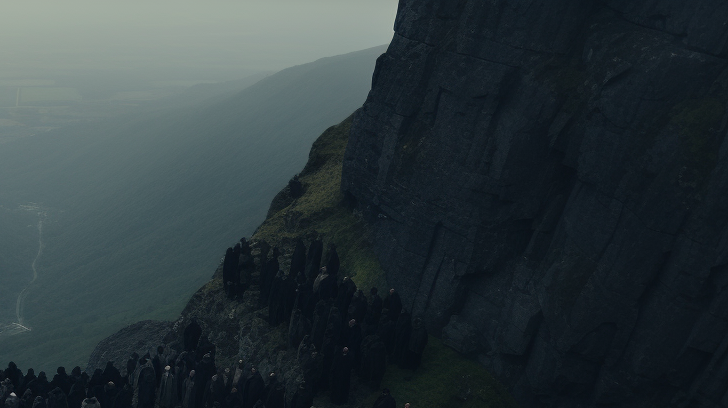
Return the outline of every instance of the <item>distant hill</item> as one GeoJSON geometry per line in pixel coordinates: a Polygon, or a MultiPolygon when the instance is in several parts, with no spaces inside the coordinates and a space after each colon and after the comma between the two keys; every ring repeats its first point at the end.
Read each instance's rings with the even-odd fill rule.
{"type": "MultiPolygon", "coordinates": [[[[383,46],[285,69],[230,97],[141,115],[126,116],[98,123],[60,129],[4,144],[0,154],[0,207],[0,217],[10,217],[21,204],[37,203],[43,211],[43,252],[38,263],[38,280],[32,285],[24,304],[24,325],[33,330],[13,336],[0,337],[0,361],[14,360],[20,367],[53,370],[59,365],[83,364],[96,343],[125,324],[147,319],[175,319],[192,292],[208,280],[215,262],[223,255],[223,249],[243,236],[249,236],[264,218],[271,199],[304,164],[312,141],[331,124],[340,122],[363,103],[369,90],[376,57],[386,50],[383,46]]],[[[34,247],[24,252],[36,256],[38,242],[31,227],[22,239],[34,247]]],[[[10,276],[10,272],[0,270],[0,280],[10,276]]],[[[18,221],[6,221],[17,229],[18,221]]]]}

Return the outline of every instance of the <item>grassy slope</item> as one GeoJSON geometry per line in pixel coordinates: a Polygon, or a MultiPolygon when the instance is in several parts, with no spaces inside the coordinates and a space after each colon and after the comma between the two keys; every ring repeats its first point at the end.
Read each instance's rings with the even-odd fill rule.
{"type": "MultiPolygon", "coordinates": [[[[312,142],[330,124],[341,120],[363,102],[369,89],[374,62],[385,47],[320,60],[281,71],[232,96],[183,107],[55,130],[3,144],[0,150],[0,205],[12,209],[29,202],[41,203],[48,213],[43,230],[44,253],[39,260],[39,277],[25,301],[25,321],[34,330],[16,336],[0,338],[0,362],[14,361],[22,368],[55,371],[55,367],[83,364],[97,342],[125,325],[148,319],[174,319],[196,288],[209,279],[209,265],[218,261],[227,245],[248,234],[264,219],[269,201],[304,164],[312,142]]],[[[37,250],[37,238],[30,227],[22,239],[29,243],[27,253],[5,257],[10,245],[0,246],[0,260],[6,272],[20,274],[18,267],[28,268],[37,250]]],[[[12,297],[28,279],[3,290],[4,297],[12,297]]],[[[24,228],[34,222],[0,221],[0,225],[18,225],[24,228]]],[[[21,240],[7,237],[15,247],[21,240]]],[[[1,216],[14,215],[6,210],[1,216]]],[[[13,300],[1,303],[13,306],[13,300]]]]}
{"type": "MultiPolygon", "coordinates": [[[[289,246],[298,236],[308,240],[317,235],[321,235],[325,242],[335,242],[341,260],[342,272],[350,276],[366,294],[371,286],[387,287],[383,272],[369,243],[369,234],[366,224],[343,204],[343,197],[339,189],[343,156],[351,123],[350,118],[340,124],[325,131],[313,144],[307,165],[299,176],[306,193],[297,200],[286,203],[282,193],[273,201],[280,209],[271,214],[255,233],[252,239],[262,239],[272,244],[289,246]]],[[[400,369],[393,365],[389,366],[382,385],[389,388],[400,406],[409,401],[413,407],[465,408],[516,407],[516,403],[498,382],[479,364],[460,355],[431,336],[423,357],[422,366],[415,372],[400,369]]],[[[371,407],[379,393],[374,391],[365,396],[359,407],[371,407]]],[[[315,402],[326,405],[326,397],[315,402]]]]}

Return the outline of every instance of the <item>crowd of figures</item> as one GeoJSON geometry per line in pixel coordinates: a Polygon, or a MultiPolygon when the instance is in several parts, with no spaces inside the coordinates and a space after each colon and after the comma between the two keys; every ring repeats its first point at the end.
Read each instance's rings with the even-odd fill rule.
{"type": "MultiPolygon", "coordinates": [[[[25,374],[12,362],[0,374],[0,408],[194,408],[311,408],[316,394],[327,393],[332,404],[341,405],[348,402],[352,374],[357,376],[360,383],[379,390],[388,364],[397,364],[402,368],[417,369],[429,336],[420,318],[411,319],[395,289],[389,289],[383,299],[376,288],[371,288],[367,297],[348,277],[339,277],[339,259],[334,244],[330,245],[326,262],[322,265],[323,242],[315,239],[308,249],[300,239],[296,245],[287,274],[279,269],[279,250],[260,242],[260,306],[267,306],[269,323],[275,327],[287,321],[289,346],[297,349],[297,358],[304,377],[295,390],[287,393],[285,385],[274,372],[263,374],[258,371],[253,361],[240,361],[232,367],[218,367],[215,363],[216,347],[204,336],[200,325],[193,319],[184,330],[183,350],[178,351],[162,346],[141,357],[134,352],[126,364],[125,376],[110,361],[104,370],[98,369],[90,376],[76,366],[69,375],[61,366],[50,382],[43,371],[36,376],[32,368],[25,374]]],[[[240,299],[251,283],[251,271],[255,266],[249,243],[242,239],[234,248],[228,248],[223,263],[223,281],[225,293],[230,299],[240,299]]],[[[396,408],[396,401],[385,388],[375,403],[374,408],[396,408]]]]}

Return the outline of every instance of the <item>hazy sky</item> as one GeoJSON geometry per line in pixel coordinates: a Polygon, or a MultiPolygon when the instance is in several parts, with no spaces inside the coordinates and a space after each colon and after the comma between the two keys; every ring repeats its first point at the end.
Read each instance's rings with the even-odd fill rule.
{"type": "Polygon", "coordinates": [[[233,79],[253,70],[276,70],[328,56],[345,53],[387,43],[391,40],[397,0],[280,0],[190,1],[156,0],[136,1],[88,0],[37,1],[3,0],[0,4],[0,79],[40,77],[55,73],[86,71],[93,73],[114,71],[150,75],[160,79],[233,79]]]}

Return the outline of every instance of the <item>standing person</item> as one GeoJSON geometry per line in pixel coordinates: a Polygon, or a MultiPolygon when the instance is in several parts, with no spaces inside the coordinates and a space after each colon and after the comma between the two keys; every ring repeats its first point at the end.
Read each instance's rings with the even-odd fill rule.
{"type": "Polygon", "coordinates": [[[196,396],[195,375],[195,370],[191,370],[188,377],[183,384],[183,397],[181,402],[182,408],[196,408],[195,403],[196,396]]]}
{"type": "Polygon", "coordinates": [[[331,403],[338,405],[342,405],[347,403],[349,394],[351,370],[353,366],[353,359],[347,347],[344,347],[341,352],[337,353],[334,358],[331,375],[330,393],[331,403]]]}
{"type": "Polygon", "coordinates": [[[164,369],[164,373],[160,380],[160,385],[158,394],[159,408],[175,408],[177,405],[177,382],[175,376],[171,370],[171,366],[167,365],[164,369]]]}

